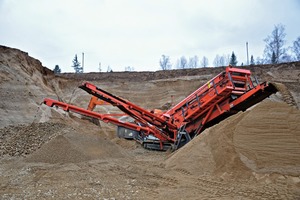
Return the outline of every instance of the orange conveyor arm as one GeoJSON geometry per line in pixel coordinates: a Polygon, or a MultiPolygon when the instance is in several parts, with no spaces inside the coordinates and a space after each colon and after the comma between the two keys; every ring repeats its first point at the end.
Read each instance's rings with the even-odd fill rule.
{"type": "Polygon", "coordinates": [[[105,114],[102,114],[82,108],[72,105],[48,98],[45,98],[43,103],[50,107],[56,106],[61,108],[65,111],[68,112],[70,111],[83,115],[99,119],[106,123],[110,123],[130,129],[138,131],[142,131],[147,135],[151,134],[158,138],[162,141],[167,141],[172,140],[172,139],[160,132],[153,126],[140,126],[136,124],[128,122],[123,122],[116,118],[111,117],[105,114]]]}
{"type": "Polygon", "coordinates": [[[97,97],[102,100],[106,101],[112,105],[117,107],[122,111],[130,116],[139,122],[143,124],[150,124],[166,131],[169,130],[173,130],[173,131],[177,130],[177,127],[162,116],[156,115],[147,110],[136,105],[126,100],[111,94],[106,91],[103,90],[90,83],[86,82],[79,86],[79,87],[89,93],[97,97]]]}

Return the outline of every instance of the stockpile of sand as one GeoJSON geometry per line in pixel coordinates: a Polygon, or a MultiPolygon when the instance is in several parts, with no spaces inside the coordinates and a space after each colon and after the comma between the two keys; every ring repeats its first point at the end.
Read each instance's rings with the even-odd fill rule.
{"type": "Polygon", "coordinates": [[[60,135],[58,136],[48,143],[42,146],[43,147],[31,155],[26,159],[29,162],[34,162],[53,163],[73,163],[85,161],[89,160],[91,158],[87,155],[86,155],[79,150],[71,143],[68,140],[68,139],[64,137],[66,136],[60,135]]]}
{"type": "Polygon", "coordinates": [[[47,143],[45,143],[42,147],[26,158],[26,161],[31,162],[56,163],[74,163],[97,159],[101,159],[122,158],[127,157],[116,144],[98,134],[94,134],[92,130],[87,129],[85,133],[78,129],[62,135],[57,136],[47,143]]]}
{"type": "Polygon", "coordinates": [[[257,172],[275,172],[294,175],[299,175],[300,173],[300,111],[284,103],[267,102],[269,103],[263,103],[259,105],[252,111],[242,119],[236,127],[233,140],[236,152],[240,155],[241,159],[246,166],[257,172]]]}
{"type": "Polygon", "coordinates": [[[229,175],[232,177],[247,177],[254,171],[258,173],[266,173],[277,172],[283,174],[300,175],[300,111],[284,103],[264,101],[252,109],[246,112],[237,114],[221,122],[217,125],[211,128],[206,130],[199,136],[169,157],[166,161],[166,168],[182,169],[196,175],[200,175],[206,173],[222,175],[229,175]]]}
{"type": "Polygon", "coordinates": [[[48,122],[44,123],[35,123],[28,125],[7,126],[7,127],[0,129],[0,157],[5,155],[14,156],[21,156],[26,157],[26,161],[31,162],[58,163],[64,163],[81,162],[94,159],[98,159],[115,158],[126,157],[125,153],[122,153],[121,148],[109,140],[102,136],[97,131],[90,129],[89,124],[86,124],[87,129],[82,129],[74,128],[65,124],[59,123],[48,122]]]}

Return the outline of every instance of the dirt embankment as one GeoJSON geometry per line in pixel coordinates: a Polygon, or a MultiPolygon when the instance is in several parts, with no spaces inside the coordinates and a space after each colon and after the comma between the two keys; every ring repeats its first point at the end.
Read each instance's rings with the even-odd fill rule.
{"type": "Polygon", "coordinates": [[[19,124],[23,123],[28,124],[32,122],[36,115],[38,108],[44,97],[48,96],[55,96],[50,85],[49,87],[46,76],[52,76],[52,71],[42,66],[41,62],[31,57],[26,53],[16,49],[0,46],[0,112],[2,116],[0,119],[0,127],[19,124]]]}
{"type": "MultiPolygon", "coordinates": [[[[0,83],[2,83],[6,81],[11,81],[13,80],[18,81],[29,80],[29,77],[37,81],[37,79],[43,80],[43,77],[47,75],[53,75],[53,71],[48,69],[48,68],[42,66],[42,63],[38,60],[34,58],[29,56],[28,53],[24,52],[20,50],[8,47],[2,46],[0,44],[0,62],[1,68],[0,79],[0,83]],[[38,72],[40,74],[35,74],[38,72]]],[[[46,82],[45,80],[41,82],[46,82]]]]}
{"type": "MultiPolygon", "coordinates": [[[[211,78],[221,72],[225,70],[225,67],[218,67],[212,68],[211,67],[207,68],[185,69],[170,70],[151,72],[96,72],[80,74],[70,73],[63,73],[58,76],[74,80],[78,80],[97,81],[101,80],[106,81],[120,82],[124,81],[129,82],[138,82],[158,80],[162,79],[167,80],[178,78],[184,79],[184,77],[192,77],[199,76],[211,78]]],[[[293,62],[291,63],[284,63],[273,65],[263,65],[245,66],[241,68],[252,70],[250,71],[261,80],[276,81],[281,82],[292,83],[300,80],[300,62],[293,62]],[[290,73],[292,71],[295,73],[290,73]]]]}

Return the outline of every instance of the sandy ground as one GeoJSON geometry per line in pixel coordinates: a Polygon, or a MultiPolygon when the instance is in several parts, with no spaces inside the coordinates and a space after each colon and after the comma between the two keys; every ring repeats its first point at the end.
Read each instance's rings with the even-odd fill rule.
{"type": "MultiPolygon", "coordinates": [[[[253,68],[254,73],[267,80],[281,79],[279,86],[282,92],[277,94],[248,110],[237,114],[208,129],[176,152],[147,151],[134,141],[120,139],[115,136],[115,127],[101,122],[100,126],[95,125],[77,115],[46,107],[39,103],[46,97],[57,98],[86,108],[90,96],[76,87],[86,79],[109,91],[132,101],[146,108],[158,108],[179,101],[213,76],[218,69],[209,70],[205,69],[201,73],[194,70],[188,71],[159,73],[129,74],[115,74],[118,78],[114,79],[112,74],[97,75],[87,74],[77,78],[72,75],[56,77],[42,67],[40,63],[19,50],[1,47],[0,62],[0,85],[1,89],[0,110],[1,114],[0,127],[0,199],[7,199],[300,199],[300,134],[299,87],[299,64],[276,66],[257,67],[253,68]],[[276,71],[288,68],[282,73],[276,71]]],[[[98,106],[97,111],[109,113],[118,112],[115,108],[108,106],[98,106]]]]}

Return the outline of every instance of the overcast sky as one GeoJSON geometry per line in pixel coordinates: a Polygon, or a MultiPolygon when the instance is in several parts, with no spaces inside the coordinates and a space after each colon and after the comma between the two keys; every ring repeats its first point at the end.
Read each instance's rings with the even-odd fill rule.
{"type": "Polygon", "coordinates": [[[76,53],[81,63],[83,51],[85,56],[84,68],[85,72],[98,71],[100,61],[102,71],[106,71],[108,65],[115,71],[124,71],[126,66],[131,66],[137,71],[153,71],[160,70],[159,61],[162,54],[170,56],[172,65],[176,63],[177,59],[183,56],[187,58],[197,55],[200,59],[205,55],[209,60],[209,66],[213,66],[213,61],[216,55],[230,54],[233,50],[237,56],[238,61],[246,63],[246,42],[249,41],[249,55],[253,54],[254,58],[262,56],[265,44],[263,39],[270,35],[275,25],[280,23],[285,25],[287,35],[286,38],[288,47],[300,34],[300,0],[172,0],[25,0],[0,0],[0,44],[20,49],[27,52],[32,56],[40,60],[44,65],[52,70],[57,63],[64,72],[73,72],[72,61],[76,53]]]}

